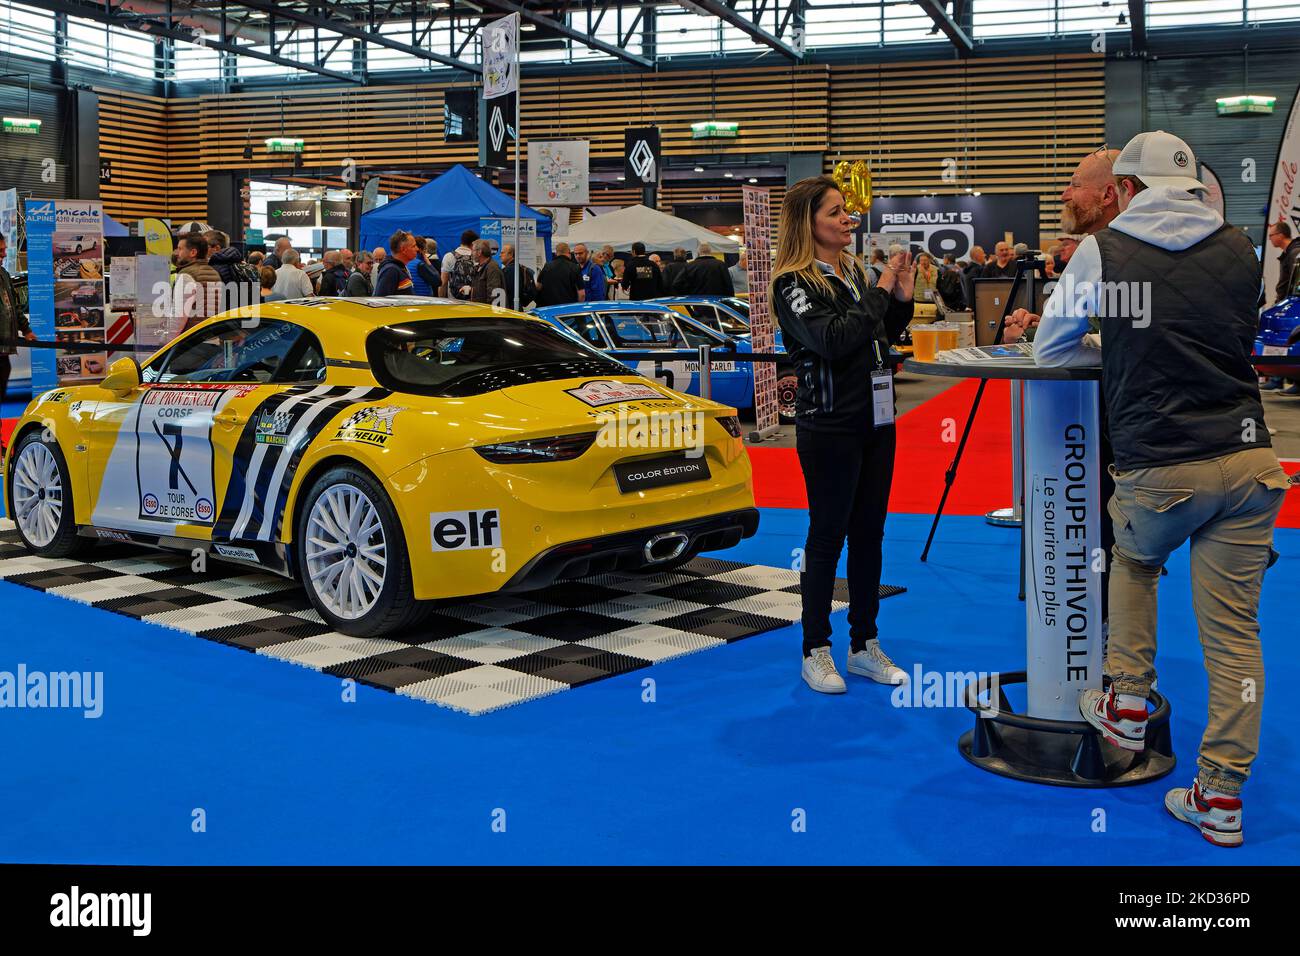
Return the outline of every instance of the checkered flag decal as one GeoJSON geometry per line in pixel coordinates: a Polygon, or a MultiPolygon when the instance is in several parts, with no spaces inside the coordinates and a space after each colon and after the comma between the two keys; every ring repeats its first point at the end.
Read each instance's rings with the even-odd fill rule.
{"type": "MultiPolygon", "coordinates": [[[[101,542],[90,560],[40,558],[23,548],[11,522],[0,518],[0,579],[213,641],[473,715],[482,714],[787,626],[801,619],[799,575],[794,571],[701,557],[671,571],[655,574],[610,573],[526,593],[442,603],[416,628],[379,638],[357,638],[331,631],[314,610],[300,586],[288,579],[211,561],[203,574],[191,571],[190,556],[101,542]]],[[[847,608],[847,583],[837,579],[833,610],[847,608]]],[[[881,596],[905,589],[884,585],[881,596]]]]}

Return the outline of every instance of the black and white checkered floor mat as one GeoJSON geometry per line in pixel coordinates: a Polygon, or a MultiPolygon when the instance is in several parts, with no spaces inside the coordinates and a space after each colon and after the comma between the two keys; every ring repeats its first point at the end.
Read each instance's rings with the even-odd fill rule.
{"type": "MultiPolygon", "coordinates": [[[[686,654],[717,647],[796,622],[800,616],[798,572],[701,557],[673,571],[654,575],[606,574],[521,595],[505,595],[442,605],[415,629],[381,639],[352,637],[329,631],[296,582],[211,561],[203,573],[192,572],[189,556],[101,542],[92,561],[40,558],[23,549],[11,522],[0,518],[0,579],[210,640],[476,715],[555,693],[686,654]]],[[[834,610],[846,608],[846,585],[838,580],[834,610]]],[[[901,587],[881,585],[882,598],[905,591],[901,587]]]]}

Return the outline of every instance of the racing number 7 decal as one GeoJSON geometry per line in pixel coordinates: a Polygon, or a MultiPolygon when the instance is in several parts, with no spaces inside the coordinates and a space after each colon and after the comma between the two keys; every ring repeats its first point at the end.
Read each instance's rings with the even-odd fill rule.
{"type": "Polygon", "coordinates": [[[169,490],[174,491],[178,489],[178,476],[184,479],[189,488],[191,493],[197,495],[197,490],[182,467],[180,462],[183,445],[183,431],[180,426],[174,423],[166,423],[160,431],[158,424],[154,421],[153,428],[165,445],[171,458],[171,463],[169,473],[169,490]],[[166,436],[174,436],[174,443],[169,443],[166,436]]]}

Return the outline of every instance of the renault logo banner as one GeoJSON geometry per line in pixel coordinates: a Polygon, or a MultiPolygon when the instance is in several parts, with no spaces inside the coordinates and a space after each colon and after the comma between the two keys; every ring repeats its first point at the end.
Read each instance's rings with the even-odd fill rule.
{"type": "Polygon", "coordinates": [[[659,131],[657,127],[625,129],[625,177],[629,183],[635,182],[645,185],[659,182],[660,144],[659,131]]]}
{"type": "Polygon", "coordinates": [[[480,127],[480,167],[503,169],[507,167],[508,144],[515,140],[514,120],[515,116],[515,99],[518,93],[512,93],[484,101],[480,127]]]}

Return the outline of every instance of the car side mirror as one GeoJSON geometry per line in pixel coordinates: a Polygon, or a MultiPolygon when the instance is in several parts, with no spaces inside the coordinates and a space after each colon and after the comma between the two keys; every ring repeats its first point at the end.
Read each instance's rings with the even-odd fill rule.
{"type": "Polygon", "coordinates": [[[141,383],[140,367],[137,360],[133,357],[127,356],[116,361],[110,366],[108,374],[100,383],[101,387],[122,397],[138,388],[141,383]]]}

